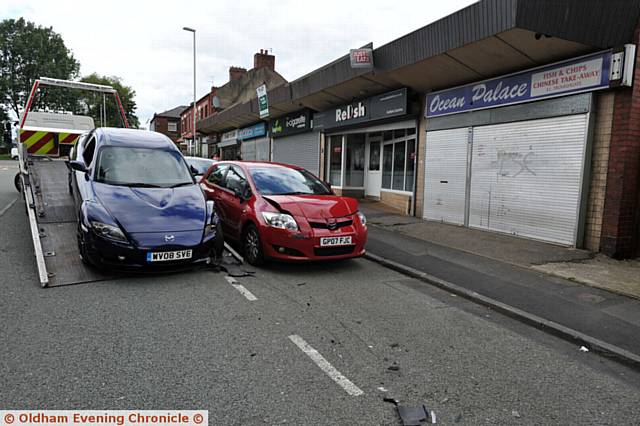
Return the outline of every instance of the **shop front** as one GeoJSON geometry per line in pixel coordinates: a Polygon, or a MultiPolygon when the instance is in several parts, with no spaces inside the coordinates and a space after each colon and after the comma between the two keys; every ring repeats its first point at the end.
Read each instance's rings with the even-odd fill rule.
{"type": "Polygon", "coordinates": [[[356,102],[314,115],[313,130],[322,130],[324,134],[324,179],[330,183],[336,192],[360,198],[369,198],[382,201],[406,213],[411,212],[415,180],[417,139],[416,134],[416,120],[408,114],[407,89],[403,88],[356,102]]]}
{"type": "Polygon", "coordinates": [[[240,152],[238,137],[238,130],[234,129],[223,133],[217,146],[219,150],[220,160],[233,160],[237,159],[240,152]]]}
{"type": "Polygon", "coordinates": [[[270,157],[270,142],[267,136],[267,128],[265,122],[261,122],[238,130],[237,134],[237,138],[240,142],[240,151],[242,160],[247,161],[269,161],[270,157]]]}
{"type": "Polygon", "coordinates": [[[272,161],[295,165],[302,167],[319,176],[320,164],[320,135],[319,131],[313,131],[311,124],[311,115],[309,110],[304,110],[280,117],[271,120],[269,132],[273,140],[272,147],[272,161]]]}
{"type": "MultiPolygon", "coordinates": [[[[426,128],[423,218],[427,219],[526,237],[569,246],[582,247],[587,222],[589,191],[599,189],[592,184],[591,169],[594,133],[600,132],[597,125],[610,127],[613,106],[600,108],[595,107],[609,92],[603,90],[620,85],[621,75],[616,74],[612,64],[620,58],[608,51],[427,95],[425,104],[426,128]]],[[[600,196],[592,193],[596,203],[600,196]]]]}

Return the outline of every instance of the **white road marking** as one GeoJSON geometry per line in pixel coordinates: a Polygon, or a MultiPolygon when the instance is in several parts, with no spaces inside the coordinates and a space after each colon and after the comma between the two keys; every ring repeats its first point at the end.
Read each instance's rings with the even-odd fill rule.
{"type": "Polygon", "coordinates": [[[335,382],[345,390],[350,396],[358,396],[363,394],[364,392],[332,366],[319,352],[312,347],[303,339],[297,335],[291,335],[287,337],[300,349],[311,358],[313,362],[335,382]]]}
{"type": "Polygon", "coordinates": [[[13,200],[12,200],[8,205],[1,210],[0,211],[0,217],[4,215],[4,213],[8,210],[17,202],[17,198],[13,200]]]}
{"type": "Polygon", "coordinates": [[[251,292],[242,285],[238,284],[236,284],[237,282],[234,278],[229,276],[225,276],[225,279],[237,290],[247,299],[250,301],[254,301],[258,300],[251,292]]]}

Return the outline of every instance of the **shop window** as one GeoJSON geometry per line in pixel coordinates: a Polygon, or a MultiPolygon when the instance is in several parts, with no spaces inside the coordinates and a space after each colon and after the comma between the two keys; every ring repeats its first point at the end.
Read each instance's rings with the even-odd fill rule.
{"type": "Polygon", "coordinates": [[[330,136],[329,175],[329,183],[333,186],[341,186],[341,179],[342,157],[342,136],[330,136]]]}
{"type": "Polygon", "coordinates": [[[391,189],[391,182],[393,163],[393,144],[388,144],[383,146],[383,165],[382,184],[382,188],[391,189]]]}
{"type": "Polygon", "coordinates": [[[384,141],[388,141],[393,139],[393,131],[386,131],[384,132],[383,133],[383,139],[384,141]]]}
{"type": "Polygon", "coordinates": [[[407,131],[407,136],[410,136],[415,134],[416,132],[416,128],[410,128],[406,129],[407,131]]]}
{"type": "Polygon", "coordinates": [[[401,138],[405,137],[406,133],[406,130],[404,129],[395,129],[394,132],[393,137],[394,139],[401,138]]]}
{"type": "Polygon", "coordinates": [[[392,189],[397,190],[404,190],[405,154],[405,141],[394,143],[393,170],[392,189]]]}
{"type": "Polygon", "coordinates": [[[370,144],[369,171],[380,171],[380,141],[371,141],[370,144]]]}
{"type": "Polygon", "coordinates": [[[383,145],[383,161],[382,188],[391,190],[412,192],[414,188],[415,170],[416,140],[414,138],[406,140],[398,140],[383,145]]]}
{"type": "Polygon", "coordinates": [[[406,172],[405,187],[405,191],[413,191],[414,186],[415,172],[415,139],[411,139],[407,141],[406,154],[406,172]]]}
{"type": "Polygon", "coordinates": [[[364,186],[364,175],[365,153],[365,134],[352,134],[347,135],[346,150],[345,177],[345,186],[350,187],[360,187],[364,186]]]}

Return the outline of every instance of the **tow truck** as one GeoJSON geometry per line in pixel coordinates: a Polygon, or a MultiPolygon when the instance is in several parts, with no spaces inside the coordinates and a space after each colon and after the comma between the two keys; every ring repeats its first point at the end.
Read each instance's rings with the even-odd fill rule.
{"type": "MultiPolygon", "coordinates": [[[[31,232],[40,283],[42,287],[50,287],[99,281],[116,277],[116,273],[88,267],[81,259],[77,245],[77,217],[70,191],[68,162],[64,159],[71,151],[74,145],[81,142],[84,135],[95,127],[92,117],[55,112],[30,111],[40,86],[50,86],[86,90],[103,94],[101,121],[106,122],[106,95],[114,96],[123,127],[129,126],[118,92],[109,86],[42,77],[34,82],[25,108],[20,115],[18,131],[19,171],[16,177],[16,187],[23,194],[31,232]]],[[[216,259],[218,268],[229,272],[243,263],[243,258],[225,242],[225,251],[221,259],[216,259]]]]}
{"type": "Polygon", "coordinates": [[[79,89],[103,94],[103,116],[106,120],[106,95],[114,96],[117,104],[124,128],[129,126],[118,92],[109,86],[42,77],[34,82],[25,108],[19,116],[18,141],[19,172],[16,176],[16,186],[23,195],[26,207],[38,270],[39,280],[42,287],[97,281],[109,277],[105,273],[88,267],[82,263],[77,250],[76,232],[77,220],[72,198],[68,189],[68,170],[65,158],[84,133],[95,128],[92,117],[57,112],[41,111],[30,111],[39,89],[44,86],[55,86],[70,89],[79,89]]]}

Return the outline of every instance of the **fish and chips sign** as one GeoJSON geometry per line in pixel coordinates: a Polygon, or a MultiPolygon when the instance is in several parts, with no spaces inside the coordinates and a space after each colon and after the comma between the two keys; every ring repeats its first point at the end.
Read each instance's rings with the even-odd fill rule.
{"type": "Polygon", "coordinates": [[[492,79],[427,95],[425,114],[427,118],[476,110],[534,101],[542,99],[607,88],[610,84],[611,51],[598,54],[504,77],[492,79]]]}

